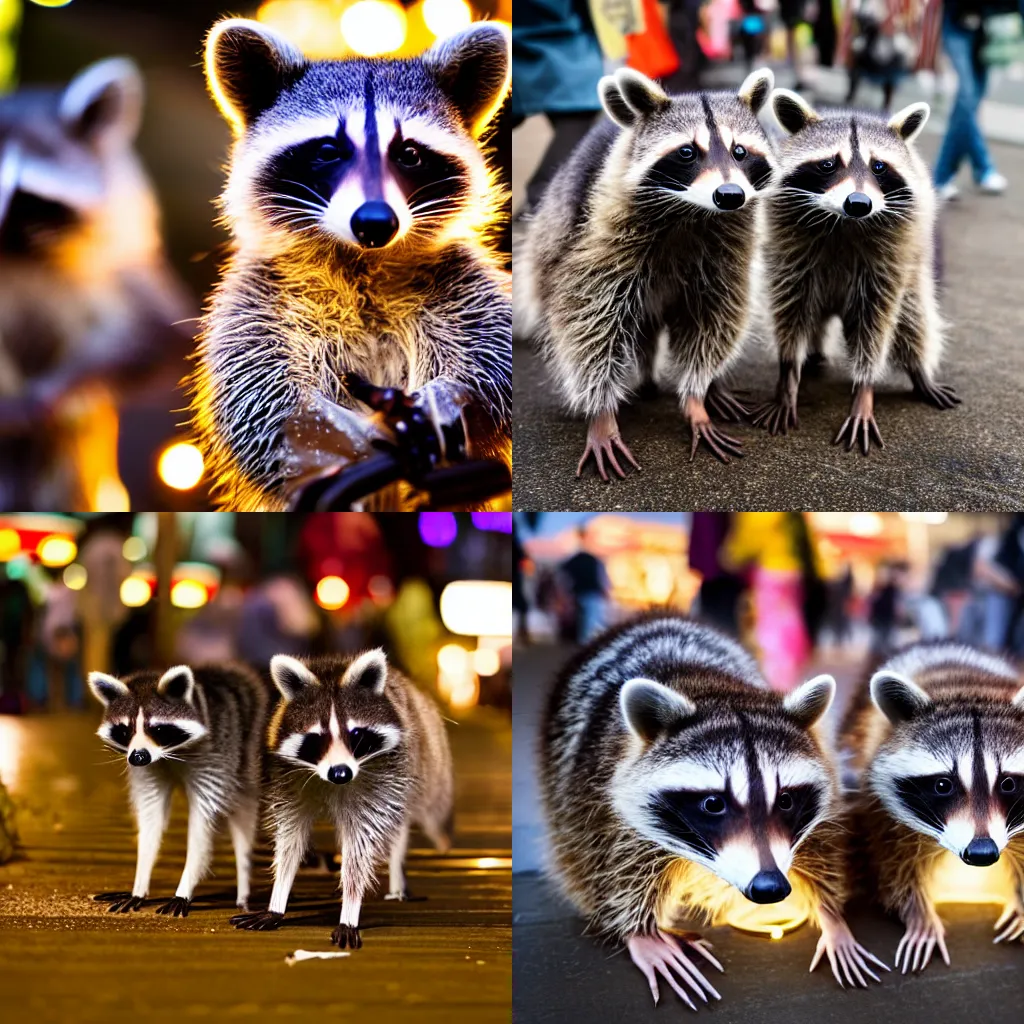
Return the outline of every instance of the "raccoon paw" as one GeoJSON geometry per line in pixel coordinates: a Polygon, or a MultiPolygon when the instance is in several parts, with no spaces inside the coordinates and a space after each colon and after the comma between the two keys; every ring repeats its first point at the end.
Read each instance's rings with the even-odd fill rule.
{"type": "Polygon", "coordinates": [[[832,444],[837,445],[845,438],[847,439],[846,450],[850,451],[858,441],[858,434],[862,453],[868,456],[872,439],[881,449],[885,446],[873,414],[873,393],[871,387],[858,387],[855,393],[850,413],[834,438],[832,444]]]}
{"type": "Polygon", "coordinates": [[[362,941],[360,932],[358,927],[339,923],[332,933],[331,938],[332,943],[342,949],[349,948],[354,950],[362,947],[362,941]]]}
{"type": "Polygon", "coordinates": [[[740,400],[741,392],[732,392],[719,381],[713,381],[709,387],[705,396],[705,405],[710,413],[727,422],[741,423],[750,415],[750,411],[740,400]]]}
{"type": "Polygon", "coordinates": [[[603,413],[589,424],[585,450],[577,466],[576,476],[579,477],[589,457],[593,454],[599,477],[608,484],[609,478],[604,466],[604,459],[607,458],[613,470],[623,480],[626,475],[616,460],[616,447],[635,469],[640,470],[640,466],[619,433],[616,417],[613,413],[603,413]]]}
{"type": "Polygon", "coordinates": [[[868,965],[868,960],[887,971],[891,969],[857,942],[845,921],[830,918],[822,915],[822,933],[808,971],[813,972],[820,962],[823,955],[827,955],[834,976],[841,987],[845,987],[843,977],[850,986],[868,987],[865,974],[880,983],[880,978],[868,965]]]}
{"type": "Polygon", "coordinates": [[[229,919],[229,923],[241,930],[275,930],[280,927],[285,914],[269,911],[244,913],[233,916],[229,919]]]}
{"type": "Polygon", "coordinates": [[[113,913],[118,912],[123,913],[140,910],[146,897],[136,896],[129,892],[110,892],[94,895],[93,899],[96,901],[110,903],[108,912],[113,913]]]}
{"type": "Polygon", "coordinates": [[[905,932],[899,943],[895,957],[894,966],[899,969],[901,958],[903,962],[902,973],[906,974],[909,968],[912,972],[925,969],[930,961],[933,952],[937,945],[945,964],[949,966],[950,960],[944,939],[944,928],[937,916],[930,919],[911,920],[908,924],[905,932]]]}
{"type": "Polygon", "coordinates": [[[156,913],[162,915],[169,915],[187,917],[190,909],[191,900],[187,898],[175,896],[166,903],[156,909],[156,913]]]}
{"type": "Polygon", "coordinates": [[[692,1009],[696,1010],[695,1004],[678,982],[685,984],[706,1004],[708,994],[719,1000],[721,996],[706,979],[696,965],[683,952],[684,948],[697,952],[719,970],[723,970],[722,966],[709,951],[710,945],[698,936],[673,936],[659,929],[654,935],[633,935],[626,941],[631,958],[647,979],[655,1004],[659,1001],[660,995],[657,976],[661,976],[684,1002],[692,1009]]]}
{"type": "Polygon", "coordinates": [[[914,396],[940,410],[946,410],[951,409],[962,402],[951,385],[946,385],[931,380],[919,373],[911,374],[914,396]]]}
{"type": "Polygon", "coordinates": [[[757,427],[764,427],[773,436],[780,434],[787,435],[790,427],[797,429],[799,425],[798,415],[796,405],[782,400],[775,399],[760,406],[754,410],[750,420],[751,425],[757,427]]]}
{"type": "Polygon", "coordinates": [[[1020,939],[1024,939],[1024,906],[1012,900],[1006,906],[994,926],[994,930],[1003,929],[992,942],[997,943],[1005,941],[1011,942],[1020,939]]]}

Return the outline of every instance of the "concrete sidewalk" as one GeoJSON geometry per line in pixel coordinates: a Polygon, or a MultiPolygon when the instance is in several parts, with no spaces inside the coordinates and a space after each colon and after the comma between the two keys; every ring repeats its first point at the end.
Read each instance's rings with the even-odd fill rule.
{"type": "MultiPolygon", "coordinates": [[[[800,429],[784,438],[742,425],[734,433],[743,440],[745,458],[724,466],[704,449],[689,463],[689,434],[671,396],[637,402],[621,412],[620,427],[644,471],[606,486],[590,466],[579,481],[574,473],[584,448],[585,424],[568,419],[560,410],[543,366],[529,348],[520,344],[514,351],[514,508],[536,510],[659,510],[676,508],[809,510],[814,508],[900,510],[929,507],[963,511],[1018,509],[1024,492],[1024,418],[1018,405],[1024,384],[1024,269],[1024,148],[994,142],[993,157],[1012,185],[1006,197],[982,197],[967,188],[962,199],[943,208],[940,227],[944,267],[943,313],[950,324],[948,346],[939,377],[955,385],[964,403],[954,411],[941,413],[910,398],[908,382],[895,377],[876,393],[876,416],[887,447],[866,457],[829,444],[848,412],[851,384],[840,366],[831,366],[821,379],[806,378],[801,388],[800,429]]],[[[777,372],[776,354],[763,345],[751,345],[733,375],[733,384],[760,401],[773,395],[777,372]]],[[[921,149],[932,160],[939,138],[925,135],[921,149]]]]}

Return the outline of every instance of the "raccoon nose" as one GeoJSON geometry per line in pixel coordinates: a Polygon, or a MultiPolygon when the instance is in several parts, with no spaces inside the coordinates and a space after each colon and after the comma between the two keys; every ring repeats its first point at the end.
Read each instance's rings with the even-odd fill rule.
{"type": "Polygon", "coordinates": [[[393,238],[398,229],[398,220],[396,214],[387,203],[380,201],[369,201],[362,204],[352,216],[351,225],[354,235],[364,247],[373,248],[383,247],[393,238]]]}
{"type": "Polygon", "coordinates": [[[134,766],[147,766],[151,761],[151,755],[146,749],[137,749],[130,752],[128,759],[130,764],[134,766]]]}
{"type": "Polygon", "coordinates": [[[990,837],[976,837],[968,845],[962,854],[962,860],[967,864],[973,866],[988,866],[997,862],[1000,855],[999,850],[995,842],[990,837]]]}
{"type": "Polygon", "coordinates": [[[718,208],[729,211],[736,210],[742,207],[745,201],[745,194],[742,186],[734,183],[725,183],[717,188],[713,194],[713,201],[718,208]]]}
{"type": "Polygon", "coordinates": [[[352,769],[347,765],[335,765],[328,770],[327,777],[330,782],[341,785],[350,782],[353,777],[352,769]]]}
{"type": "Polygon", "coordinates": [[[856,218],[864,217],[870,213],[872,208],[872,201],[866,194],[855,192],[848,195],[844,203],[844,210],[847,215],[856,218]]]}
{"type": "Polygon", "coordinates": [[[777,869],[771,871],[763,870],[754,876],[745,894],[751,901],[760,904],[769,904],[779,902],[787,897],[791,891],[791,886],[782,872],[777,869]]]}

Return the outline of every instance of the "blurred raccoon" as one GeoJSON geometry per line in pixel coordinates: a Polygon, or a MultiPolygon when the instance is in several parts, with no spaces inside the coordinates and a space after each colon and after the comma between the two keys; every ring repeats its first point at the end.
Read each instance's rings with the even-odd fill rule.
{"type": "Polygon", "coordinates": [[[307,61],[291,44],[258,22],[230,18],[215,25],[206,43],[208,85],[236,135],[221,207],[236,244],[206,315],[191,386],[193,426],[212,471],[221,505],[239,510],[282,509],[302,483],[371,454],[373,443],[395,439],[388,427],[350,395],[343,382],[349,372],[384,387],[412,393],[436,425],[464,421],[470,447],[476,455],[510,460],[511,285],[494,243],[505,197],[479,143],[509,84],[509,33],[492,22],[473,25],[412,60],[307,61]]]}
{"type": "Polygon", "coordinates": [[[926,103],[913,103],[888,119],[859,110],[816,113],[798,94],[779,89],[772,95],[772,108],[789,137],[780,143],[778,183],[768,201],[767,280],[781,367],[775,399],[758,409],[752,421],[775,434],[798,426],[797,401],[802,365],[809,352],[820,359],[827,323],[839,316],[852,366],[854,393],[851,410],[832,443],[847,441],[847,451],[859,441],[866,456],[872,442],[885,446],[873,414],[873,389],[893,361],[909,375],[916,396],[942,410],[960,403],[953,389],[934,380],[942,349],[943,331],[932,270],[935,199],[930,175],[913,144],[930,115],[926,103]]]}
{"type": "Polygon", "coordinates": [[[822,934],[810,969],[827,953],[836,980],[866,985],[865,975],[878,979],[866,961],[885,967],[856,942],[842,916],[847,868],[836,774],[814,728],[833,700],[835,684],[831,676],[818,676],[785,696],[767,688],[754,661],[738,644],[708,628],[668,614],[644,618],[606,632],[576,656],[560,674],[549,701],[541,735],[540,777],[553,850],[553,874],[567,896],[588,919],[589,928],[607,939],[625,943],[658,1001],[657,971],[692,1008],[694,1004],[678,981],[703,1000],[720,997],[694,964],[694,953],[723,970],[699,935],[670,930],[679,915],[720,923],[739,905],[780,903],[795,889],[822,934]]]}
{"type": "Polygon", "coordinates": [[[0,99],[0,510],[102,510],[124,500],[117,467],[117,414],[112,388],[184,355],[192,332],[176,323],[191,315],[190,300],[166,262],[161,241],[157,201],[132,145],[141,119],[143,85],[132,61],[115,57],[87,67],[63,89],[31,87],[0,99]]]}
{"type": "Polygon", "coordinates": [[[772,150],[756,116],[773,88],[773,73],[767,68],[750,74],[737,93],[704,93],[670,96],[640,73],[625,68],[599,82],[600,99],[608,118],[587,135],[549,185],[530,224],[521,261],[517,258],[515,301],[516,333],[535,336],[569,411],[588,417],[588,437],[577,475],[592,454],[601,478],[607,480],[603,459],[622,477],[615,449],[639,469],[617,426],[617,410],[645,383],[651,380],[676,393],[692,431],[691,460],[701,438],[722,462],[741,454],[739,442],[712,425],[707,409],[726,419],[738,420],[747,411],[723,386],[721,375],[738,356],[751,314],[761,231],[760,196],[772,179],[772,150]]]}
{"type": "Polygon", "coordinates": [[[453,794],[452,761],[444,725],[435,703],[388,665],[384,653],[378,648],[354,658],[330,657],[306,663],[282,654],[271,659],[271,674],[282,695],[267,730],[267,749],[270,755],[267,820],[274,837],[274,885],[267,911],[235,916],[231,922],[245,930],[277,929],[283,918],[293,882],[309,845],[315,819],[326,818],[335,828],[341,859],[342,904],[339,923],[331,940],[342,948],[361,948],[359,924],[362,899],[374,876],[377,862],[387,859],[389,867],[387,899],[403,900],[407,897],[404,866],[411,825],[418,825],[441,853],[450,849],[453,794]]]}
{"type": "Polygon", "coordinates": [[[935,906],[946,876],[962,864],[988,872],[978,883],[993,885],[1006,902],[996,926],[997,942],[1024,937],[1024,686],[1017,669],[1004,659],[956,643],[917,644],[897,654],[878,670],[853,703],[841,737],[861,778],[859,797],[860,832],[868,848],[880,898],[886,909],[899,915],[906,929],[896,954],[896,967],[903,961],[903,971],[925,969],[936,947],[949,964],[944,928],[935,906]]]}
{"type": "Polygon", "coordinates": [[[132,891],[99,894],[94,899],[110,903],[110,912],[138,911],[148,894],[151,876],[169,816],[173,790],[181,786],[189,804],[186,864],[174,897],[156,910],[158,914],[188,915],[194,890],[209,870],[217,824],[226,817],[233,844],[237,871],[237,906],[246,909],[250,890],[251,853],[257,827],[262,763],[261,735],[267,719],[268,693],[262,680],[242,665],[210,666],[177,666],[164,672],[142,671],[121,680],[97,671],[89,674],[89,689],[104,708],[104,717],[97,733],[110,748],[126,756],[130,796],[138,827],[137,867],[132,891]]]}

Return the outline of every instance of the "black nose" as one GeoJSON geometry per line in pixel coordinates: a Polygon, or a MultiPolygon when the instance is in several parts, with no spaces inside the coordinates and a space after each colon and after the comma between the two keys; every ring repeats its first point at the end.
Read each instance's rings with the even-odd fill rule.
{"type": "Polygon", "coordinates": [[[791,891],[791,886],[782,872],[776,869],[771,871],[760,871],[752,880],[745,894],[752,901],[759,904],[769,904],[779,902],[787,897],[791,891]]]}
{"type": "Polygon", "coordinates": [[[130,764],[134,766],[143,766],[148,765],[151,761],[151,755],[147,750],[143,749],[132,750],[128,758],[130,764]]]}
{"type": "Polygon", "coordinates": [[[990,837],[977,837],[970,842],[962,854],[962,860],[967,864],[973,866],[988,866],[997,862],[1000,855],[999,850],[995,842],[990,837]]]}
{"type": "Polygon", "coordinates": [[[870,213],[872,208],[872,201],[866,194],[855,192],[848,195],[844,203],[844,211],[850,216],[856,218],[864,217],[870,213]]]}
{"type": "Polygon", "coordinates": [[[713,199],[716,206],[721,209],[730,211],[740,209],[745,203],[745,194],[743,189],[740,185],[733,183],[725,183],[717,188],[713,194],[713,199]]]}
{"type": "Polygon", "coordinates": [[[335,765],[328,770],[327,777],[332,783],[341,785],[350,782],[353,777],[352,769],[346,765],[335,765]]]}
{"type": "Polygon", "coordinates": [[[369,201],[362,204],[352,216],[351,225],[354,235],[363,246],[370,248],[383,247],[393,238],[398,229],[398,218],[389,205],[381,201],[369,201]]]}

